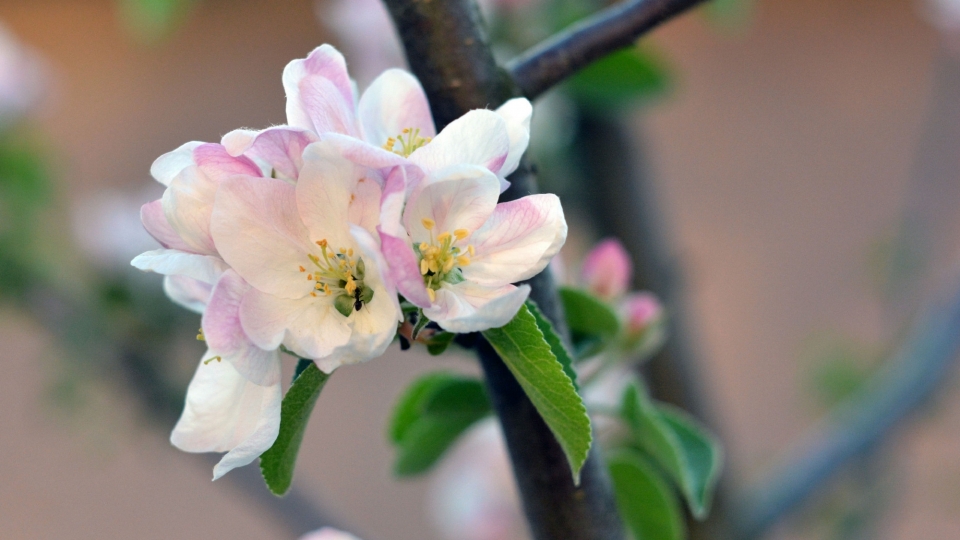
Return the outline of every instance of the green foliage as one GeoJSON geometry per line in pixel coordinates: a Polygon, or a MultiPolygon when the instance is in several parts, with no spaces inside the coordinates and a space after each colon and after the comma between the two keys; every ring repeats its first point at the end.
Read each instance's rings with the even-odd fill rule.
{"type": "Polygon", "coordinates": [[[525,305],[510,323],[501,328],[487,330],[482,333],[499,355],[521,386],[553,433],[566,455],[575,483],[579,483],[579,473],[587,457],[592,441],[590,421],[582,400],[562,365],[552,351],[537,323],[536,318],[525,305]]]}
{"type": "Polygon", "coordinates": [[[409,476],[423,473],[430,469],[461,434],[476,422],[489,414],[491,406],[482,382],[477,379],[441,372],[426,375],[415,381],[401,397],[394,410],[389,429],[389,438],[397,448],[397,456],[394,466],[394,473],[399,476],[409,476]]]}
{"type": "Polygon", "coordinates": [[[620,109],[662,95],[669,89],[670,76],[664,61],[649,48],[631,47],[610,54],[585,68],[571,78],[566,87],[581,105],[589,109],[610,110],[620,109]]]}
{"type": "Polygon", "coordinates": [[[559,287],[559,294],[563,305],[568,326],[571,332],[571,337],[578,359],[589,357],[603,349],[609,341],[619,333],[621,324],[619,318],[610,305],[584,290],[570,287],[559,287]]]}
{"type": "Polygon", "coordinates": [[[445,352],[456,336],[456,334],[448,332],[438,332],[428,340],[426,344],[429,355],[438,356],[445,352]]]}
{"type": "Polygon", "coordinates": [[[685,528],[679,503],[674,492],[658,471],[642,455],[634,451],[620,451],[610,456],[607,463],[613,483],[617,502],[622,518],[635,539],[640,540],[680,540],[685,538],[685,528]]]}
{"type": "Polygon", "coordinates": [[[261,472],[269,489],[276,495],[283,495],[290,489],[298,453],[311,412],[329,376],[320,370],[311,360],[308,364],[296,378],[281,403],[281,422],[278,436],[273,446],[262,455],[260,461],[261,472]]]}
{"type": "Polygon", "coordinates": [[[570,379],[576,389],[579,391],[579,387],[577,383],[577,374],[573,367],[573,359],[549,320],[544,316],[534,301],[528,299],[526,306],[536,319],[537,325],[543,334],[553,353],[562,366],[564,371],[570,379]]]}
{"type": "Polygon", "coordinates": [[[118,0],[118,5],[120,18],[126,29],[136,38],[142,41],[150,43],[158,41],[169,36],[172,32],[185,18],[189,11],[193,6],[196,0],[118,0]]]}
{"type": "Polygon", "coordinates": [[[621,408],[621,415],[631,429],[634,444],[648,455],[676,484],[685,498],[692,514],[702,520],[708,513],[714,488],[722,465],[722,449],[714,437],[694,419],[682,411],[671,406],[652,403],[637,385],[630,385],[624,393],[621,408]]]}

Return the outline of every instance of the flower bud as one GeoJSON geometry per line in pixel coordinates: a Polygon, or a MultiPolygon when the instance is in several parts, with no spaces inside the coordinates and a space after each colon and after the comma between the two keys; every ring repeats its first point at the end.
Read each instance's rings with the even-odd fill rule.
{"type": "Polygon", "coordinates": [[[633,273],[632,263],[629,255],[618,240],[611,238],[603,241],[596,245],[588,254],[584,261],[582,269],[582,279],[587,288],[594,294],[605,300],[611,300],[624,294],[628,289],[633,273]]]}
{"type": "Polygon", "coordinates": [[[663,315],[663,306],[655,295],[649,292],[640,292],[628,296],[625,300],[622,307],[625,318],[625,327],[627,335],[634,336],[641,334],[654,323],[660,319],[663,315]]]}

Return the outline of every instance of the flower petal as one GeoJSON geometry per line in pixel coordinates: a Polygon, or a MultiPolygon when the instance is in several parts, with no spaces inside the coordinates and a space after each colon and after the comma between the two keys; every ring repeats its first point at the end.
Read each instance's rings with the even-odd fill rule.
{"type": "Polygon", "coordinates": [[[381,248],[388,270],[388,280],[406,300],[420,307],[429,307],[431,303],[421,274],[419,270],[417,257],[409,242],[390,235],[380,229],[381,248]]]}
{"type": "Polygon", "coordinates": [[[298,214],[295,187],[281,180],[269,178],[255,178],[238,176],[223,182],[217,194],[211,220],[211,232],[219,252],[226,262],[251,285],[265,292],[286,298],[300,298],[312,291],[314,282],[307,279],[298,268],[311,264],[306,254],[311,253],[308,232],[298,214]]]}
{"type": "Polygon", "coordinates": [[[499,287],[485,287],[465,281],[454,285],[444,284],[436,293],[436,301],[433,306],[424,310],[424,314],[446,331],[458,333],[476,332],[505,325],[514,317],[528,297],[530,290],[528,284],[517,287],[510,285],[499,287]]]}
{"type": "Polygon", "coordinates": [[[131,261],[131,265],[141,270],[166,275],[183,275],[200,281],[204,283],[213,284],[218,280],[221,274],[229,268],[223,260],[215,256],[201,255],[170,249],[159,249],[146,252],[137,256],[131,261]]]}
{"type": "Polygon", "coordinates": [[[241,155],[235,156],[230,154],[222,144],[206,143],[195,148],[193,153],[196,164],[206,176],[218,183],[230,177],[237,175],[262,176],[260,168],[249,158],[241,155]]]}
{"type": "Polygon", "coordinates": [[[330,97],[349,104],[354,102],[352,85],[346,67],[346,63],[341,53],[331,45],[325,44],[316,48],[304,59],[293,60],[285,67],[282,79],[287,98],[286,110],[288,122],[291,126],[307,129],[315,129],[314,119],[319,113],[301,98],[301,83],[308,78],[325,79],[330,82],[330,89],[336,94],[330,97]]]}
{"type": "Polygon", "coordinates": [[[375,79],[359,99],[358,110],[364,140],[376,146],[383,146],[388,138],[400,135],[404,129],[419,129],[419,136],[426,138],[435,136],[436,132],[429,105],[424,91],[416,77],[401,69],[388,69],[375,79]]]}
{"type": "Polygon", "coordinates": [[[508,175],[516,169],[522,156],[529,144],[531,119],[533,111],[532,106],[526,98],[514,98],[501,105],[496,111],[505,121],[510,143],[509,153],[502,167],[499,172],[499,176],[503,177],[508,175]]]}
{"type": "Polygon", "coordinates": [[[380,204],[380,187],[376,182],[367,178],[368,169],[342,157],[335,145],[326,140],[309,146],[304,153],[304,166],[296,188],[297,206],[313,240],[327,239],[334,249],[342,247],[354,247],[348,232],[349,223],[356,223],[373,231],[379,220],[380,204]]]}
{"type": "MultiPolygon", "coordinates": [[[[214,480],[236,467],[247,465],[272,446],[279,432],[281,395],[281,385],[262,386],[249,382],[227,361],[201,362],[188,388],[184,410],[171,435],[171,443],[179,449],[189,452],[228,452],[214,469],[214,480]]],[[[209,350],[204,358],[213,358],[217,353],[209,350]]],[[[279,357],[273,364],[279,376],[279,357]]]]}
{"type": "Polygon", "coordinates": [[[145,230],[165,248],[174,249],[182,251],[192,251],[192,248],[182,240],[178,233],[171,227],[164,213],[162,206],[162,200],[160,199],[144,204],[141,208],[140,217],[145,230]]]}
{"type": "Polygon", "coordinates": [[[438,172],[436,181],[431,179],[421,191],[413,196],[404,213],[405,226],[414,242],[428,241],[431,234],[422,223],[422,218],[431,218],[435,223],[432,235],[448,232],[463,228],[472,233],[480,227],[491,215],[496,207],[500,191],[498,179],[487,170],[476,166],[453,166],[438,172]]]}
{"type": "Polygon", "coordinates": [[[528,279],[542,271],[566,240],[567,226],[559,199],[553,194],[537,194],[497,205],[496,209],[483,226],[471,236],[476,253],[469,266],[461,267],[464,279],[488,286],[498,286],[528,279]]]}
{"type": "Polygon", "coordinates": [[[284,126],[278,126],[259,131],[245,130],[241,129],[233,131],[223,137],[222,142],[228,153],[235,156],[243,154],[264,163],[268,169],[267,175],[295,181],[298,177],[302,164],[302,154],[305,147],[318,139],[312,131],[284,126]],[[268,174],[271,168],[274,174],[268,174]]]}
{"type": "Polygon", "coordinates": [[[218,185],[216,181],[202,172],[199,167],[191,166],[185,169],[171,181],[161,200],[165,216],[172,229],[179,235],[183,242],[190,247],[190,251],[212,255],[217,253],[210,231],[210,217],[218,185]]]}
{"type": "Polygon", "coordinates": [[[398,166],[404,166],[419,171],[419,167],[417,167],[404,157],[353,137],[335,133],[324,133],[323,140],[335,144],[342,156],[357,164],[373,169],[387,169],[398,166]]]}
{"type": "Polygon", "coordinates": [[[197,313],[201,313],[205,310],[211,294],[212,289],[212,285],[183,275],[170,275],[164,277],[163,284],[163,289],[166,295],[173,301],[179,305],[197,313]]]}
{"type": "Polygon", "coordinates": [[[185,168],[195,164],[193,156],[194,149],[203,144],[202,142],[194,141],[183,144],[175,150],[162,155],[153,162],[150,171],[152,176],[159,182],[164,185],[169,185],[173,178],[175,177],[185,168]]]}
{"type": "Polygon", "coordinates": [[[281,343],[302,357],[317,360],[329,356],[336,348],[344,345],[349,341],[351,332],[347,319],[337,312],[331,299],[325,295],[311,296],[293,300],[281,298],[252,289],[245,294],[240,306],[240,319],[245,332],[257,346],[267,350],[279,347],[281,343]]]}
{"type": "Polygon", "coordinates": [[[510,151],[510,140],[506,123],[500,115],[492,111],[481,109],[470,111],[444,128],[432,141],[411,154],[409,159],[429,173],[454,165],[475,165],[483,167],[498,175],[510,151]]]}
{"type": "Polygon", "coordinates": [[[633,273],[632,262],[629,255],[623,246],[618,240],[611,238],[598,243],[585,257],[581,273],[582,280],[589,290],[604,299],[611,299],[621,296],[628,290],[633,273]]]}
{"type": "Polygon", "coordinates": [[[214,287],[207,308],[202,317],[202,326],[205,340],[210,348],[225,356],[244,377],[255,384],[266,386],[279,383],[279,373],[272,364],[276,361],[275,351],[262,349],[253,344],[244,332],[240,320],[240,306],[243,296],[251,287],[235,271],[227,270],[214,287]]]}

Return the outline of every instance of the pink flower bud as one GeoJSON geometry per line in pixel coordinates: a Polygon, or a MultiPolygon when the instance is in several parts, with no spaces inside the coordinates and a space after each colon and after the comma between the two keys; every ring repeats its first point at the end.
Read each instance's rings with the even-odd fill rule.
{"type": "Polygon", "coordinates": [[[609,300],[623,295],[628,289],[633,272],[631,259],[621,243],[617,240],[611,238],[601,242],[592,249],[585,259],[582,269],[582,278],[584,283],[591,292],[604,299],[609,300]]]}
{"type": "Polygon", "coordinates": [[[628,335],[635,335],[641,333],[645,330],[653,323],[662,317],[663,313],[663,309],[662,305],[656,296],[649,292],[640,292],[628,296],[623,303],[623,310],[626,317],[626,331],[628,335]]]}

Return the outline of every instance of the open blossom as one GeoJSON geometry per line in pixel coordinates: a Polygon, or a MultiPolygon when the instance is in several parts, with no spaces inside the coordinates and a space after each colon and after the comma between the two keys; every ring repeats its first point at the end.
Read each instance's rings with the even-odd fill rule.
{"type": "Polygon", "coordinates": [[[565,242],[567,227],[559,199],[551,194],[533,195],[498,205],[499,187],[497,178],[488,170],[473,166],[460,166],[446,169],[428,178],[424,187],[413,194],[404,206],[400,198],[384,197],[383,210],[384,221],[380,230],[384,256],[400,293],[410,302],[422,308],[424,315],[447,331],[464,333],[502,326],[512,319],[529,294],[529,286],[518,287],[512,284],[530,278],[542,271],[565,242]]]}
{"type": "Polygon", "coordinates": [[[584,261],[581,272],[582,281],[587,288],[596,295],[606,300],[614,299],[621,296],[628,290],[633,272],[632,263],[628,254],[621,243],[617,239],[610,238],[600,242],[589,252],[584,261]]]}
{"type": "Polygon", "coordinates": [[[355,363],[381,355],[392,339],[401,316],[395,294],[383,280],[378,244],[372,235],[379,220],[380,185],[370,177],[371,171],[345,160],[332,145],[322,142],[308,146],[303,155],[303,165],[296,186],[278,179],[235,176],[221,183],[211,219],[211,233],[224,260],[251,285],[240,303],[240,321],[245,332],[257,346],[269,350],[284,345],[296,354],[313,360],[327,373],[342,364],[355,363]]]}
{"type": "Polygon", "coordinates": [[[399,166],[409,167],[413,176],[420,177],[453,165],[477,165],[487,168],[500,179],[503,190],[508,184],[504,178],[514,171],[529,142],[529,128],[532,108],[525,98],[510,100],[496,111],[475,110],[452,122],[438,134],[423,89],[415,77],[401,69],[389,69],[376,78],[362,95],[357,98],[342,55],[331,45],[321,45],[305,59],[292,61],[284,70],[283,83],[287,98],[286,110],[288,125],[269,128],[261,131],[237,130],[225,135],[222,142],[232,155],[247,155],[258,161],[278,164],[273,175],[282,178],[295,178],[302,163],[301,152],[306,145],[321,139],[328,139],[336,142],[346,157],[371,167],[385,170],[399,166]]]}

